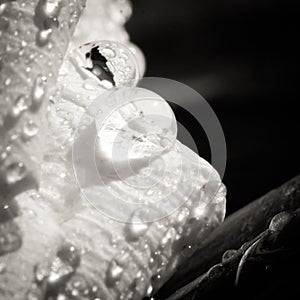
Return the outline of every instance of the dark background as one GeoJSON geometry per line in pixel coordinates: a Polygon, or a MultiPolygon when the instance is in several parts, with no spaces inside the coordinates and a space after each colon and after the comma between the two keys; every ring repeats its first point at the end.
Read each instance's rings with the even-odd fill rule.
{"type": "MultiPolygon", "coordinates": [[[[298,46],[300,7],[299,1],[283,0],[279,1],[251,0],[137,0],[133,2],[133,15],[127,25],[132,41],[139,45],[144,52],[147,60],[147,76],[163,77],[177,80],[188,85],[200,93],[210,104],[216,113],[224,130],[228,151],[228,160],[224,180],[228,190],[228,214],[288,180],[300,172],[298,89],[298,66],[296,62],[300,51],[298,46]]],[[[200,140],[204,142],[200,150],[200,155],[209,160],[210,154],[207,142],[199,131],[200,140]]]]}

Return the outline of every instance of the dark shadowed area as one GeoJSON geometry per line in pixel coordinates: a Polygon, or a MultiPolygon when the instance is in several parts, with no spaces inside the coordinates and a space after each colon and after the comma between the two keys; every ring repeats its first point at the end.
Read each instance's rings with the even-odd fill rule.
{"type": "MultiPolygon", "coordinates": [[[[188,85],[205,97],[215,111],[223,127],[228,147],[228,160],[224,181],[228,189],[228,213],[232,212],[298,174],[300,170],[300,159],[298,93],[298,67],[296,63],[299,54],[298,37],[300,2],[288,0],[273,1],[261,0],[183,0],[133,0],[134,13],[127,26],[131,39],[143,49],[148,63],[146,76],[164,77],[177,80],[188,85]]],[[[200,153],[205,159],[210,159],[209,146],[203,132],[193,131],[194,137],[202,142],[200,153]]],[[[182,113],[177,112],[183,120],[189,118],[182,113]]]]}

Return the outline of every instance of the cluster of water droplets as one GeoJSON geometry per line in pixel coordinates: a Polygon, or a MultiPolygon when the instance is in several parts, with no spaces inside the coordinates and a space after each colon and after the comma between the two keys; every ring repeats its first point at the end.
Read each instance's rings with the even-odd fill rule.
{"type": "MultiPolygon", "coordinates": [[[[128,47],[121,43],[113,41],[95,41],[97,42],[84,44],[71,52],[70,57],[75,66],[80,73],[82,78],[85,79],[91,78],[96,79],[100,85],[107,89],[114,87],[135,86],[141,75],[137,59],[132,51],[128,47]]],[[[90,89],[86,82],[85,85],[86,89],[90,89]]]]}
{"type": "Polygon", "coordinates": [[[34,272],[34,281],[30,289],[27,294],[26,300],[47,300],[54,299],[65,300],[69,299],[80,300],[100,300],[100,292],[98,285],[94,282],[88,281],[78,270],[81,260],[81,254],[79,249],[71,243],[65,243],[57,251],[56,255],[50,263],[42,263],[36,266],[34,272]]]}
{"type": "Polygon", "coordinates": [[[5,184],[12,185],[22,180],[27,174],[25,163],[19,161],[11,162],[10,155],[14,146],[14,142],[20,137],[23,142],[27,142],[38,134],[39,128],[34,119],[30,117],[30,116],[38,111],[43,101],[46,90],[46,78],[39,75],[36,78],[31,91],[31,98],[26,95],[18,95],[4,118],[3,127],[6,132],[6,134],[11,131],[10,136],[9,145],[0,151],[0,165],[1,173],[5,175],[5,184]],[[23,118],[24,112],[27,112],[25,116],[23,118]]]}
{"type": "Polygon", "coordinates": [[[34,18],[34,22],[38,30],[36,37],[36,42],[38,46],[42,47],[48,44],[49,42],[54,28],[57,28],[59,25],[58,19],[62,5],[62,0],[39,0],[38,4],[36,5],[34,18]]]}

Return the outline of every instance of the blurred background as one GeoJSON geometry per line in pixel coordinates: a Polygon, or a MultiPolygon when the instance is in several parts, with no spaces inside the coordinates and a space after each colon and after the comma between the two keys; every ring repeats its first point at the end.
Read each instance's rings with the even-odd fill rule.
{"type": "MultiPolygon", "coordinates": [[[[298,67],[296,63],[299,53],[298,41],[299,37],[298,30],[300,10],[300,2],[288,0],[193,0],[135,0],[133,4],[133,15],[127,24],[127,28],[132,40],[144,51],[147,61],[147,76],[165,77],[185,83],[201,94],[209,103],[217,115],[223,128],[227,144],[228,158],[224,180],[228,190],[228,214],[241,207],[300,173],[300,160],[298,92],[298,67]]],[[[200,146],[200,155],[209,160],[210,152],[208,143],[204,133],[199,130],[192,134],[200,146]]],[[[178,110],[176,115],[181,115],[184,123],[188,117],[178,110]]]]}

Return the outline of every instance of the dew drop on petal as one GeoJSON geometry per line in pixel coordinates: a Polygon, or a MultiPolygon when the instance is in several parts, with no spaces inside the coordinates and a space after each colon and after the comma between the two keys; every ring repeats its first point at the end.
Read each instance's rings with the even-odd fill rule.
{"type": "Polygon", "coordinates": [[[134,212],[129,222],[125,227],[125,232],[126,240],[129,241],[134,241],[138,240],[141,236],[145,234],[149,227],[149,225],[143,221],[142,217],[140,215],[140,211],[134,212]]]}
{"type": "Polygon", "coordinates": [[[13,252],[17,250],[21,247],[22,241],[21,234],[17,225],[12,221],[7,221],[9,222],[0,223],[0,256],[9,253],[13,252]]]}
{"type": "Polygon", "coordinates": [[[52,263],[50,272],[47,281],[50,286],[55,287],[63,285],[66,281],[69,276],[74,272],[74,269],[68,264],[63,261],[59,258],[55,258],[53,262],[52,263]]]}
{"type": "Polygon", "coordinates": [[[14,184],[18,182],[23,179],[26,175],[27,171],[25,165],[21,162],[15,162],[17,163],[13,163],[7,167],[6,172],[6,182],[9,184],[14,184]]]}
{"type": "Polygon", "coordinates": [[[107,285],[111,287],[112,286],[116,284],[116,283],[121,277],[124,270],[121,266],[119,266],[115,260],[112,260],[109,265],[106,274],[106,281],[107,285]]]}
{"type": "Polygon", "coordinates": [[[230,250],[225,251],[222,257],[222,262],[226,262],[227,261],[233,257],[234,257],[234,256],[237,252],[237,250],[232,249],[228,249],[230,250]]]}
{"type": "Polygon", "coordinates": [[[44,98],[46,90],[46,81],[44,77],[40,75],[35,79],[35,81],[32,90],[32,104],[31,109],[34,111],[36,111],[40,106],[44,98]]]}
{"type": "Polygon", "coordinates": [[[52,29],[45,29],[47,30],[42,30],[37,32],[36,41],[37,45],[40,47],[42,47],[49,43],[52,33],[52,29]]]}
{"type": "Polygon", "coordinates": [[[79,266],[80,262],[80,252],[74,245],[70,243],[66,243],[58,250],[57,255],[58,257],[67,263],[75,269],[79,266]]]}
{"type": "Polygon", "coordinates": [[[30,120],[24,125],[23,130],[23,136],[26,140],[30,139],[36,135],[38,133],[39,129],[37,125],[31,120],[30,120]]]}
{"type": "Polygon", "coordinates": [[[7,3],[2,3],[1,1],[0,8],[0,16],[2,16],[7,7],[7,3]]]}
{"type": "Polygon", "coordinates": [[[21,95],[15,101],[13,105],[6,116],[4,122],[4,126],[7,128],[5,129],[10,129],[14,126],[21,116],[23,112],[27,109],[26,100],[25,96],[21,95]]]}

